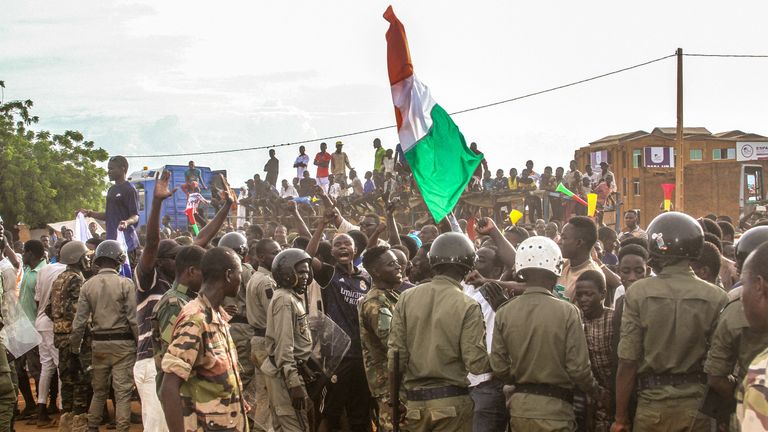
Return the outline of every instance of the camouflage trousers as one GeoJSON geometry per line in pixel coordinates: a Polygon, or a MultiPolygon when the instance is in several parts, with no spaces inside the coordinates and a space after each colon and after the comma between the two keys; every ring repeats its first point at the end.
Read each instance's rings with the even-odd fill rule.
{"type": "MultiPolygon", "coordinates": [[[[59,352],[59,375],[61,383],[60,393],[62,409],[63,412],[71,412],[76,415],[86,413],[88,409],[89,400],[92,393],[91,386],[84,369],[81,360],[81,356],[90,360],[90,352],[82,352],[79,354],[73,354],[70,349],[67,333],[66,337],[59,338],[55,337],[55,345],[59,352]]],[[[86,361],[86,367],[90,365],[90,361],[86,361]]]]}
{"type": "Polygon", "coordinates": [[[379,397],[375,398],[378,411],[378,423],[379,427],[376,431],[386,432],[390,432],[393,430],[392,413],[392,406],[390,406],[388,397],[379,397]]]}
{"type": "Polygon", "coordinates": [[[12,378],[12,372],[5,353],[5,348],[0,342],[0,431],[4,432],[12,430],[12,423],[13,413],[17,398],[15,389],[12,378]]]}

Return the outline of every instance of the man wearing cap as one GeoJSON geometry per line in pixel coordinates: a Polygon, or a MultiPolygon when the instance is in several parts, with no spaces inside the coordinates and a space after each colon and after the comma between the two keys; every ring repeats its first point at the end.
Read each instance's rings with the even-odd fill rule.
{"type": "Polygon", "coordinates": [[[343,143],[340,141],[336,141],[336,151],[332,154],[331,163],[331,172],[335,177],[336,180],[346,179],[346,168],[349,168],[350,170],[354,169],[351,165],[349,161],[348,157],[346,153],[342,151],[343,147],[343,143]]]}
{"type": "MultiPolygon", "coordinates": [[[[136,298],[136,317],[139,331],[136,363],[135,364],[133,374],[141,400],[143,425],[145,430],[158,431],[167,431],[161,406],[158,399],[155,380],[157,371],[153,357],[152,332],[151,318],[153,309],[164,293],[170,289],[175,276],[175,256],[181,247],[176,241],[169,239],[160,240],[160,211],[164,200],[172,196],[176,189],[172,191],[167,188],[171,173],[165,170],[155,184],[152,207],[147,222],[146,244],[135,272],[136,298]]],[[[224,192],[226,202],[219,210],[213,220],[200,231],[194,243],[203,248],[218,230],[226,218],[232,202],[230,197],[224,192]]]]}

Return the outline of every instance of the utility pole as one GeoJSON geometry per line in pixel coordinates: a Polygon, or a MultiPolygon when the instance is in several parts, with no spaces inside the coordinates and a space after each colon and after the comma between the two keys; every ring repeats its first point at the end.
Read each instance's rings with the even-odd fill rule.
{"type": "Polygon", "coordinates": [[[675,146],[677,158],[675,162],[675,203],[674,210],[680,212],[684,212],[684,186],[683,182],[684,172],[684,166],[686,147],[684,142],[683,129],[683,49],[678,48],[676,52],[677,58],[677,113],[676,136],[676,144],[675,146]]]}

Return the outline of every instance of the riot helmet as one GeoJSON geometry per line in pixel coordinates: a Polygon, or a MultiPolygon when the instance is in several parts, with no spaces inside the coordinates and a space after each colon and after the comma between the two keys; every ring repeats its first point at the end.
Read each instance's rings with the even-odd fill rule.
{"type": "Polygon", "coordinates": [[[271,269],[273,277],[279,288],[285,288],[294,290],[300,293],[304,292],[313,279],[311,264],[312,257],[303,250],[294,248],[289,248],[282,251],[274,258],[271,269]],[[296,273],[296,265],[307,261],[310,265],[310,276],[305,286],[301,286],[299,279],[296,273]]]}
{"type": "Polygon", "coordinates": [[[468,237],[464,234],[453,232],[449,232],[440,235],[433,241],[428,255],[430,264],[432,268],[444,264],[457,264],[469,270],[474,268],[476,259],[476,255],[474,246],[468,237]]]}
{"type": "Polygon", "coordinates": [[[704,242],[704,234],[700,224],[692,216],[679,212],[667,212],[661,214],[652,220],[648,227],[647,231],[650,254],[655,257],[662,257],[692,259],[697,259],[700,255],[704,242]]]}

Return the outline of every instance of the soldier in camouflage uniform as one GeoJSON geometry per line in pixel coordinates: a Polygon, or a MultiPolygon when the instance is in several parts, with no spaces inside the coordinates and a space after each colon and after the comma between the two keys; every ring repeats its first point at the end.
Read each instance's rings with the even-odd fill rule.
{"type": "Polygon", "coordinates": [[[250,264],[242,262],[248,253],[247,238],[238,232],[232,232],[224,235],[219,242],[218,246],[233,249],[241,260],[242,270],[241,284],[236,296],[225,299],[224,308],[232,318],[229,322],[231,335],[236,345],[239,362],[240,374],[244,388],[248,387],[253,377],[254,371],[254,365],[251,359],[251,339],[254,335],[253,327],[248,323],[246,309],[246,289],[254,270],[250,264]]]}
{"type": "Polygon", "coordinates": [[[265,378],[275,430],[285,432],[310,432],[307,415],[308,397],[305,380],[300,369],[300,363],[306,363],[311,355],[312,339],[307,320],[308,315],[302,297],[307,287],[312,281],[310,265],[311,257],[303,250],[291,248],[283,251],[275,257],[272,267],[272,274],[278,287],[267,309],[267,319],[265,341],[266,352],[269,360],[260,365],[265,378]]]}
{"type": "Polygon", "coordinates": [[[176,271],[175,278],[172,288],[165,293],[154,307],[151,318],[152,330],[153,354],[157,371],[156,383],[158,392],[162,383],[162,358],[166,352],[171,342],[174,328],[178,317],[183,307],[196,297],[202,283],[201,260],[206,251],[201,246],[192,245],[182,247],[177,254],[175,260],[176,271]]]}
{"type": "MultiPolygon", "coordinates": [[[[751,253],[742,267],[741,280],[743,287],[742,297],[744,313],[749,324],[751,330],[757,333],[768,334],[768,243],[764,243],[751,253]]],[[[752,360],[747,371],[743,384],[743,390],[737,410],[737,415],[740,423],[741,431],[749,432],[754,431],[763,431],[768,429],[768,383],[766,373],[768,365],[768,349],[765,349],[752,360]]]]}
{"type": "Polygon", "coordinates": [[[394,253],[384,246],[378,246],[367,250],[363,258],[363,265],[372,277],[372,289],[362,298],[359,315],[360,329],[363,356],[369,387],[372,395],[376,400],[378,408],[378,431],[389,431],[393,430],[392,419],[392,411],[388,389],[387,348],[389,335],[393,312],[399,297],[398,289],[402,282],[401,268],[394,253]]]}
{"type": "MultiPolygon", "coordinates": [[[[61,394],[62,414],[59,420],[62,430],[69,430],[68,425],[74,430],[84,430],[87,423],[87,416],[88,400],[91,389],[90,384],[87,380],[79,356],[70,350],[69,340],[72,330],[72,324],[76,315],[80,289],[86,279],[82,272],[90,268],[89,251],[86,245],[79,241],[71,241],[62,247],[59,260],[62,264],[66,264],[67,268],[57,278],[52,285],[51,298],[51,308],[54,330],[54,345],[59,351],[59,375],[61,383],[61,394]]],[[[86,328],[85,334],[90,333],[86,328]]],[[[85,342],[90,344],[90,339],[85,342]]]]}
{"type": "Polygon", "coordinates": [[[244,432],[249,429],[242,396],[242,385],[236,365],[238,361],[236,348],[229,331],[228,315],[223,308],[224,297],[234,297],[239,289],[242,271],[240,261],[231,249],[216,247],[206,252],[202,260],[203,283],[199,295],[182,309],[173,332],[172,342],[162,360],[163,379],[160,396],[169,432],[210,431],[244,432]]]}

